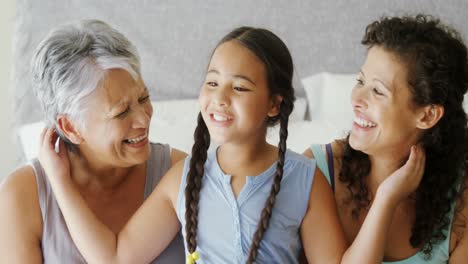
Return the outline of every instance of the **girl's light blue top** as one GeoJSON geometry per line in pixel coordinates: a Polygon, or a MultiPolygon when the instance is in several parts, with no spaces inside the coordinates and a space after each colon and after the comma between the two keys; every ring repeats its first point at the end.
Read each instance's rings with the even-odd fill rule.
{"type": "MultiPolygon", "coordinates": [[[[399,261],[389,262],[381,262],[384,264],[438,264],[447,263],[449,259],[449,251],[450,233],[452,232],[445,232],[446,236],[446,239],[434,245],[433,246],[432,253],[430,258],[426,258],[425,254],[421,251],[419,251],[414,255],[408,258],[399,261]]],[[[317,165],[323,173],[327,179],[329,183],[331,182],[329,168],[328,170],[327,158],[325,153],[321,146],[322,145],[312,145],[310,148],[314,156],[317,161],[317,165]]],[[[455,209],[454,203],[449,213],[450,223],[449,231],[450,231],[452,226],[455,209]]]]}
{"type": "MultiPolygon", "coordinates": [[[[247,176],[246,183],[236,199],[233,193],[231,185],[231,176],[224,173],[217,162],[216,151],[210,151],[205,165],[205,174],[203,178],[199,204],[197,240],[197,251],[200,256],[197,264],[217,263],[245,263],[253,237],[259,221],[261,212],[269,195],[276,169],[276,163],[258,176],[247,176]]],[[[312,181],[315,170],[315,161],[288,150],[285,156],[284,172],[280,190],[276,197],[276,201],[270,221],[269,227],[265,233],[259,247],[257,263],[298,263],[298,257],[301,249],[300,228],[302,220],[307,210],[312,181]]],[[[182,226],[182,231],[185,239],[185,188],[190,159],[190,155],[185,161],[185,165],[178,197],[177,215],[182,226]]]]}

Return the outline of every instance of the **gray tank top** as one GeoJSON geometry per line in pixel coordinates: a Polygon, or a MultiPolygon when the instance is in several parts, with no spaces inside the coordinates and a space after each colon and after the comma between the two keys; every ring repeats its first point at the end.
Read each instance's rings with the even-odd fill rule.
{"type": "MultiPolygon", "coordinates": [[[[50,185],[42,167],[37,159],[33,159],[29,164],[34,170],[38,187],[38,195],[43,223],[43,231],[41,245],[44,263],[77,263],[81,264],[86,262],[76,247],[70,235],[64,219],[50,185]]],[[[157,144],[151,143],[151,154],[147,164],[144,198],[146,199],[151,193],[163,175],[167,172],[171,165],[170,149],[169,145],[157,144]]],[[[174,240],[168,246],[152,263],[162,264],[185,263],[185,256],[182,236],[179,232],[174,240]]]]}

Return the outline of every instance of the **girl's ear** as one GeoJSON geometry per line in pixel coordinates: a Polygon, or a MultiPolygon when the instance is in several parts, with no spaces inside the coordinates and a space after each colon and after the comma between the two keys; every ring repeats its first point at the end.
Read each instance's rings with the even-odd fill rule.
{"type": "Polygon", "coordinates": [[[57,118],[57,125],[58,127],[66,138],[70,140],[73,144],[79,144],[83,142],[83,139],[80,134],[75,123],[66,115],[60,114],[57,118]]]}
{"type": "Polygon", "coordinates": [[[271,101],[271,105],[270,109],[268,113],[268,117],[272,117],[277,116],[280,112],[280,107],[282,100],[283,102],[283,97],[279,95],[276,95],[272,97],[271,101]]]}
{"type": "Polygon", "coordinates": [[[444,107],[441,105],[430,105],[422,108],[417,120],[416,121],[416,126],[420,129],[429,129],[433,127],[440,120],[444,114],[444,107]]]}

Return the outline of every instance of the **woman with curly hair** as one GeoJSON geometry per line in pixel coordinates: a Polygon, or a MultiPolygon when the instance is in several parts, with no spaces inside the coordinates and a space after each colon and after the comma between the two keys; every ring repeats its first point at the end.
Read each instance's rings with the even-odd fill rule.
{"type": "Polygon", "coordinates": [[[334,191],[340,218],[349,244],[354,241],[371,207],[378,206],[377,201],[382,193],[394,192],[401,193],[404,198],[393,201],[387,209],[392,213],[387,222],[380,223],[388,228],[383,238],[385,242],[381,250],[384,262],[403,263],[465,263],[468,258],[468,247],[466,223],[467,207],[463,206],[468,196],[464,191],[466,184],[468,135],[467,130],[467,116],[462,106],[464,95],[468,88],[468,72],[467,49],[460,36],[456,31],[430,16],[418,15],[411,17],[385,17],[368,25],[361,43],[368,47],[367,57],[357,78],[357,83],[352,92],[351,101],[355,116],[352,128],[347,138],[324,146],[314,145],[305,151],[305,155],[316,158],[319,166],[326,176],[334,191]],[[426,158],[424,173],[420,183],[408,182],[407,186],[418,185],[410,192],[394,187],[393,183],[399,181],[394,176],[388,177],[405,163],[414,144],[420,146],[425,150],[426,158]]]}

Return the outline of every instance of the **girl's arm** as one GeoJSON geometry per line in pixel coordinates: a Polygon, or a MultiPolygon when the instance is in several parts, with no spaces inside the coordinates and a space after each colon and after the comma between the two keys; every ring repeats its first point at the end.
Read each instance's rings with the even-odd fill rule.
{"type": "Polygon", "coordinates": [[[379,187],[371,207],[357,236],[349,248],[344,252],[342,244],[345,238],[338,217],[336,206],[332,192],[322,173],[317,169],[309,202],[309,209],[304,220],[301,232],[303,238],[307,259],[311,263],[382,263],[388,230],[392,220],[394,212],[399,202],[405,198],[417,188],[424,172],[425,160],[424,151],[419,147],[412,147],[409,159],[406,164],[387,178],[379,187]],[[335,251],[327,248],[336,247],[335,251]],[[317,190],[321,188],[326,190],[317,190]],[[334,232],[325,232],[331,230],[334,232]],[[327,223],[324,221],[332,221],[327,223]]]}
{"type": "Polygon", "coordinates": [[[0,263],[27,263],[38,264],[42,263],[41,239],[42,227],[42,218],[38,198],[36,181],[33,169],[29,166],[24,166],[13,173],[4,180],[0,185],[0,212],[2,212],[0,219],[0,263]]]}
{"type": "Polygon", "coordinates": [[[305,216],[301,225],[301,236],[307,261],[310,263],[339,263],[347,247],[344,232],[340,223],[333,193],[323,173],[317,168],[314,177],[311,192],[309,198],[309,205],[305,216]]]}
{"type": "Polygon", "coordinates": [[[54,146],[56,136],[53,129],[48,129],[41,134],[40,161],[50,181],[53,190],[74,242],[85,259],[91,263],[148,263],[161,253],[172,240],[181,228],[174,209],[176,204],[181,175],[183,167],[183,162],[178,163],[167,173],[149,197],[131,218],[120,233],[116,235],[93,214],[71,180],[68,157],[62,141],[60,141],[60,153],[55,153],[54,146]]]}

